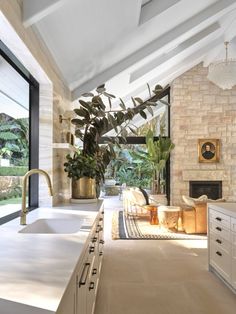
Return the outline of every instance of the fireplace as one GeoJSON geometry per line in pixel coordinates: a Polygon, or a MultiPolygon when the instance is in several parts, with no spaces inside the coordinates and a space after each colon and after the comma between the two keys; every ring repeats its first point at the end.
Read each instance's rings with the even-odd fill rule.
{"type": "Polygon", "coordinates": [[[197,198],[201,196],[202,195],[207,195],[208,197],[209,198],[215,200],[221,198],[222,198],[222,181],[190,181],[189,184],[189,193],[191,197],[197,198]]]}

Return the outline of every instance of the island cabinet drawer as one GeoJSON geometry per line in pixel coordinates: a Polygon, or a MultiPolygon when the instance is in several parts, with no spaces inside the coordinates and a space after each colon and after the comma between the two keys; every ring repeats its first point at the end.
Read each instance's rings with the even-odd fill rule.
{"type": "Polygon", "coordinates": [[[220,212],[214,210],[210,208],[209,211],[209,218],[210,222],[215,222],[221,226],[223,226],[229,229],[230,229],[230,216],[228,216],[220,212]]]}
{"type": "Polygon", "coordinates": [[[223,250],[227,253],[230,254],[231,250],[231,244],[230,242],[226,240],[220,235],[214,233],[210,233],[210,241],[214,243],[215,247],[217,247],[220,249],[218,250],[223,250]]]}
{"type": "Polygon", "coordinates": [[[230,229],[227,229],[229,228],[223,226],[217,222],[217,223],[213,221],[214,222],[210,221],[209,224],[209,228],[210,234],[213,233],[219,236],[220,236],[225,239],[225,240],[230,241],[230,229]]]}
{"type": "Polygon", "coordinates": [[[231,217],[231,231],[236,232],[236,219],[231,217]]]}
{"type": "Polygon", "coordinates": [[[230,282],[231,278],[231,258],[230,254],[219,248],[218,244],[217,246],[211,239],[210,244],[210,265],[215,268],[222,277],[229,282],[230,282]]]}

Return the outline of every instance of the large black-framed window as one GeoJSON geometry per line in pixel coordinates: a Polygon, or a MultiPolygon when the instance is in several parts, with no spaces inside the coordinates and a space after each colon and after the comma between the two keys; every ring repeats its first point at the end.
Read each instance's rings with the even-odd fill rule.
{"type": "MultiPolygon", "coordinates": [[[[0,39],[0,55],[10,66],[16,70],[19,75],[29,84],[29,169],[35,168],[39,168],[39,84],[26,68],[22,64],[16,57],[0,39]]],[[[35,175],[30,178],[29,182],[28,205],[30,209],[38,207],[38,177],[39,176],[35,175]]],[[[17,216],[17,212],[15,215],[12,215],[4,220],[9,220],[17,216]]]]}
{"type": "MultiPolygon", "coordinates": [[[[170,201],[170,158],[167,162],[166,169],[166,194],[168,202],[169,205],[170,201]]],[[[126,138],[126,144],[144,144],[146,143],[145,138],[144,136],[129,136],[127,137],[126,138]]],[[[156,101],[159,99],[166,97],[169,104],[170,104],[170,87],[168,87],[161,93],[157,96],[153,96],[150,100],[151,101],[156,101]]],[[[170,114],[170,106],[168,106],[167,109],[167,117],[168,121],[167,132],[167,137],[170,137],[170,125],[171,121],[170,114]]],[[[102,144],[106,143],[107,139],[106,137],[103,137],[100,143],[101,144],[102,144]]],[[[155,140],[158,140],[158,137],[155,137],[155,140]]]]}

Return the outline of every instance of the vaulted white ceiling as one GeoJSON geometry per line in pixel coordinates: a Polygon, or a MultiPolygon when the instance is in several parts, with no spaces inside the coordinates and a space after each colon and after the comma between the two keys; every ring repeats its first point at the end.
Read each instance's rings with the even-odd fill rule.
{"type": "Polygon", "coordinates": [[[142,95],[145,97],[146,83],[153,85],[158,83],[165,84],[169,83],[176,77],[200,62],[207,66],[213,61],[224,57],[224,41],[228,39],[231,43],[229,51],[230,56],[236,57],[236,0],[109,0],[23,0],[23,20],[25,27],[33,26],[35,30],[43,39],[55,60],[62,74],[72,91],[73,99],[77,99],[83,92],[92,90],[97,86],[106,82],[110,91],[122,97],[142,95]]]}

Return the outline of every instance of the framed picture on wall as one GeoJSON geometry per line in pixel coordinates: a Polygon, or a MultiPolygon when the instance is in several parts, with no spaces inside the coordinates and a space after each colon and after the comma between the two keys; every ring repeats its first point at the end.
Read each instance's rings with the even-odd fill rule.
{"type": "Polygon", "coordinates": [[[199,162],[204,163],[212,163],[219,162],[220,144],[220,140],[218,139],[199,139],[198,142],[198,158],[199,162]]]}

